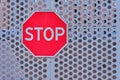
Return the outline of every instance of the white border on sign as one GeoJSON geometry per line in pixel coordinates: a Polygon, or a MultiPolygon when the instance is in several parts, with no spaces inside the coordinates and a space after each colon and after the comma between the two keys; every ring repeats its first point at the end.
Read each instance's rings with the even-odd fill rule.
{"type": "Polygon", "coordinates": [[[21,41],[24,46],[31,54],[36,57],[42,57],[40,58],[45,57],[53,57],[57,56],[57,55],[68,43],[68,26],[66,22],[59,16],[57,12],[53,11],[37,11],[33,12],[30,16],[30,17],[29,17],[23,22],[22,27],[22,33],[21,37],[22,35],[22,40],[21,41]],[[66,25],[66,32],[67,36],[66,34],[67,38],[67,41],[65,45],[59,50],[57,52],[54,56],[35,56],[31,50],[25,45],[24,45],[23,40],[23,25],[34,13],[36,13],[37,12],[52,12],[56,14],[66,25]]]}

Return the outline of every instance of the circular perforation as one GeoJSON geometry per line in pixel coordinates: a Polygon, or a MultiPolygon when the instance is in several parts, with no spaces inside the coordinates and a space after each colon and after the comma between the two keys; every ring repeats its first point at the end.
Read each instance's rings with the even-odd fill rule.
{"type": "Polygon", "coordinates": [[[61,0],[8,0],[0,0],[0,12],[1,10],[0,17],[0,71],[0,80],[17,80],[15,79],[22,80],[115,80],[117,79],[116,72],[117,74],[116,66],[117,68],[116,61],[117,63],[116,55],[117,57],[116,50],[117,50],[116,45],[117,45],[116,38],[116,33],[117,35],[116,28],[117,18],[116,9],[116,0],[61,0]],[[57,13],[67,22],[68,26],[68,45],[64,48],[61,51],[58,55],[52,58],[43,58],[35,57],[22,45],[21,40],[21,27],[24,21],[35,11],[43,11],[48,8],[54,8],[57,13]]]}

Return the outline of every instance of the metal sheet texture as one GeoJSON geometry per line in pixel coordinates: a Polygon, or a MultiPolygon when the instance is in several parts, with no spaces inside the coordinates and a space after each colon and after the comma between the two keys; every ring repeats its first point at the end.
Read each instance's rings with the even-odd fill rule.
{"type": "Polygon", "coordinates": [[[0,80],[120,80],[120,0],[0,0],[0,80]],[[67,46],[60,51],[55,57],[34,57],[23,45],[21,41],[22,36],[21,33],[22,25],[25,20],[35,11],[55,11],[68,25],[68,42],[67,46]]]}

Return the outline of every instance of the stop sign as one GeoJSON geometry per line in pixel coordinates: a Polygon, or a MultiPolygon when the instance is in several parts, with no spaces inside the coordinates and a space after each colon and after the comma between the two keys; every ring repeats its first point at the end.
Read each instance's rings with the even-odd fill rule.
{"type": "Polygon", "coordinates": [[[32,16],[25,21],[22,27],[22,42],[27,49],[36,56],[43,57],[51,57],[56,55],[67,43],[67,26],[66,24],[56,13],[52,12],[35,12],[32,16]]]}

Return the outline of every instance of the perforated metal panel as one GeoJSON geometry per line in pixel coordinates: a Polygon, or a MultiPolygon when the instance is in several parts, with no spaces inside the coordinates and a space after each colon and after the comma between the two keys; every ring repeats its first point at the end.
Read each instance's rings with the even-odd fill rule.
{"type": "Polygon", "coordinates": [[[120,28],[119,24],[120,16],[120,0],[0,0],[0,80],[119,80],[120,78],[120,56],[119,51],[120,53],[120,46],[119,48],[120,42],[120,28]],[[45,57],[44,58],[40,57],[35,57],[22,45],[21,40],[21,31],[22,23],[35,11],[47,11],[45,10],[53,11],[53,10],[58,13],[60,17],[64,19],[68,25],[68,43],[66,47],[56,56],[51,58],[45,57]]]}

